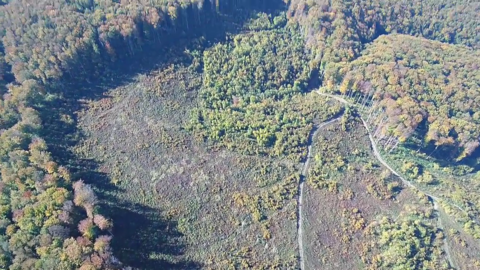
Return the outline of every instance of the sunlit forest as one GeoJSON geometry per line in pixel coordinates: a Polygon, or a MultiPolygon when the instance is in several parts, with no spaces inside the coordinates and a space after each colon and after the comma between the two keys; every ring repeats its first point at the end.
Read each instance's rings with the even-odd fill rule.
{"type": "Polygon", "coordinates": [[[0,269],[438,269],[480,269],[480,2],[468,0],[113,0],[0,0],[0,269]]]}

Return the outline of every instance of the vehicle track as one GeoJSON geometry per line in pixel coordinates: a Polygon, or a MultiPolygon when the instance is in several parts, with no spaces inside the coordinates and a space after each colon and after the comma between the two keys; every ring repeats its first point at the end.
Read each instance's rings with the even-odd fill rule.
{"type": "MultiPolygon", "coordinates": [[[[417,187],[409,181],[404,178],[388,165],[388,163],[384,160],[379,152],[373,137],[367,124],[365,120],[360,116],[361,120],[369,135],[369,138],[371,143],[372,149],[376,158],[388,169],[395,175],[400,178],[400,179],[405,185],[409,187],[417,190],[424,194],[428,197],[433,201],[440,201],[441,199],[434,195],[424,191],[417,187]]],[[[356,106],[356,105],[349,102],[343,98],[338,96],[319,92],[320,91],[316,91],[317,94],[328,97],[333,98],[347,105],[356,106]]],[[[443,201],[463,212],[469,217],[471,218],[470,214],[465,209],[458,205],[454,203],[448,202],[444,200],[443,201]]],[[[478,223],[475,219],[474,221],[478,223]]]]}
{"type": "Polygon", "coordinates": [[[446,235],[446,234],[438,208],[439,208],[438,203],[435,201],[433,201],[434,209],[437,215],[438,220],[437,225],[438,228],[444,232],[443,242],[444,248],[445,253],[447,257],[447,259],[451,267],[455,269],[458,269],[452,258],[446,235]]]}
{"type": "Polygon", "coordinates": [[[302,220],[303,212],[303,204],[304,186],[308,170],[309,163],[312,156],[312,148],[313,140],[320,130],[324,127],[334,122],[339,120],[342,116],[338,116],[335,118],[330,120],[314,126],[310,132],[308,139],[308,143],[307,154],[306,158],[303,164],[300,176],[298,192],[298,198],[297,229],[297,234],[299,250],[299,259],[300,269],[303,270],[305,269],[305,258],[303,244],[303,218],[302,220]]]}
{"type": "MultiPolygon", "coordinates": [[[[366,122],[360,114],[360,118],[364,126],[367,131],[371,145],[374,155],[378,161],[395,175],[407,186],[420,192],[424,194],[432,201],[434,209],[438,218],[438,225],[441,230],[444,231],[443,225],[441,221],[440,213],[438,210],[438,204],[439,198],[422,190],[418,188],[413,184],[409,181],[404,178],[391,167],[388,164],[382,157],[379,151],[372,135],[368,126],[366,122]]],[[[451,255],[447,239],[444,233],[443,245],[444,243],[444,250],[446,254],[447,259],[451,267],[456,268],[451,255]]],[[[351,106],[357,106],[349,102],[343,98],[338,96],[319,92],[320,91],[316,91],[317,94],[328,97],[336,99],[338,101],[351,106]]],[[[465,213],[469,216],[468,212],[456,204],[450,203],[454,206],[465,213]]]]}

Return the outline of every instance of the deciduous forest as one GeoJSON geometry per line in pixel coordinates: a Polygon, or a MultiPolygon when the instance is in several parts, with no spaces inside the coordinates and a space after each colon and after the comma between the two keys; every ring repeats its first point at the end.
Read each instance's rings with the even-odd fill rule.
{"type": "Polygon", "coordinates": [[[163,0],[0,0],[0,269],[398,269],[480,269],[480,2],[465,0],[163,0]]]}

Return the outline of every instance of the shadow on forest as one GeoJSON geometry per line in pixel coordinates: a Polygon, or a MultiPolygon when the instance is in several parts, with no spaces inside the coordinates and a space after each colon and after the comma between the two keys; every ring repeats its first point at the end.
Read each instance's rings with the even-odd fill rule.
{"type": "MultiPolygon", "coordinates": [[[[74,77],[66,75],[50,92],[62,97],[51,101],[39,109],[45,127],[41,136],[46,140],[52,155],[60,164],[68,166],[73,175],[73,179],[82,179],[95,188],[102,204],[101,209],[114,223],[112,246],[116,257],[126,265],[143,269],[197,269],[202,266],[194,262],[182,261],[173,264],[170,260],[151,258],[149,254],[163,254],[163,257],[179,256],[183,255],[185,247],[182,243],[182,235],[177,231],[175,222],[162,218],[157,210],[148,208],[143,205],[132,205],[126,202],[118,202],[114,194],[122,191],[111,183],[108,175],[99,171],[100,164],[96,160],[79,158],[70,150],[86,136],[77,127],[77,121],[75,113],[83,107],[82,99],[92,99],[97,100],[103,98],[105,91],[127,84],[133,81],[136,75],[148,73],[164,65],[188,63],[189,59],[184,53],[185,49],[190,48],[202,37],[204,47],[208,47],[217,42],[228,39],[228,35],[239,33],[242,29],[242,24],[249,19],[253,12],[260,11],[274,14],[285,9],[285,4],[280,0],[270,0],[271,4],[267,7],[262,1],[258,1],[257,7],[227,10],[221,14],[216,14],[214,19],[209,24],[190,28],[187,32],[178,29],[170,30],[161,42],[153,41],[149,44],[143,45],[142,50],[115,62],[104,63],[106,69],[96,78],[74,77]],[[61,120],[66,114],[74,120],[69,123],[61,120]]],[[[205,1],[203,9],[214,10],[209,1],[205,1]]]]}
{"type": "MultiPolygon", "coordinates": [[[[459,161],[455,159],[461,154],[462,150],[458,145],[446,145],[438,146],[432,141],[427,143],[424,141],[425,135],[428,132],[427,121],[426,119],[420,123],[413,136],[402,146],[411,151],[415,151],[423,154],[427,157],[432,159],[442,167],[449,167],[454,168],[460,165],[466,166],[471,168],[470,175],[480,171],[480,148],[476,149],[468,156],[459,161]]],[[[452,130],[449,135],[455,137],[459,136],[452,130]]],[[[459,176],[465,174],[465,172],[459,172],[459,176]]]]}

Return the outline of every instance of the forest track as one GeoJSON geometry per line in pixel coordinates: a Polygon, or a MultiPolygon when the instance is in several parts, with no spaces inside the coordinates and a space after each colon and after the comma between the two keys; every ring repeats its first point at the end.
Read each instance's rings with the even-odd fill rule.
{"type": "MultiPolygon", "coordinates": [[[[382,157],[379,151],[372,135],[366,121],[365,121],[361,115],[360,116],[361,120],[369,135],[369,138],[371,143],[372,149],[377,160],[388,169],[395,175],[407,186],[414,189],[419,191],[424,194],[428,197],[433,201],[441,201],[442,199],[434,195],[424,191],[419,188],[409,181],[404,178],[391,167],[388,164],[382,157]]],[[[358,106],[349,102],[343,98],[336,95],[328,94],[317,91],[316,93],[322,96],[329,97],[334,99],[347,105],[354,106],[358,106]]],[[[465,213],[470,218],[470,214],[465,209],[458,205],[454,203],[448,202],[443,200],[450,205],[465,213]]],[[[475,219],[474,221],[478,223],[475,219]]]]}
{"type": "Polygon", "coordinates": [[[378,161],[381,163],[400,179],[403,183],[409,187],[417,190],[424,194],[432,201],[434,210],[438,218],[437,227],[444,232],[443,243],[443,250],[445,251],[446,257],[449,263],[450,267],[456,269],[455,265],[452,258],[445,231],[442,223],[438,205],[439,198],[433,195],[423,191],[419,189],[409,181],[400,176],[395,170],[390,167],[382,157],[379,152],[373,137],[369,129],[365,120],[361,117],[363,124],[367,130],[373,151],[374,154],[378,161]]]}
{"type": "Polygon", "coordinates": [[[305,260],[303,244],[303,218],[302,220],[303,212],[303,204],[304,186],[307,174],[310,161],[312,157],[312,148],[313,140],[321,129],[326,126],[334,122],[339,120],[342,116],[337,116],[337,117],[328,121],[322,123],[318,125],[314,125],[308,137],[307,155],[302,168],[300,176],[298,192],[298,202],[297,225],[297,232],[299,251],[299,258],[300,270],[305,270],[305,260]]]}
{"type": "MultiPolygon", "coordinates": [[[[373,152],[376,159],[385,167],[400,179],[405,185],[422,193],[428,197],[432,201],[434,210],[438,218],[438,223],[437,227],[444,231],[444,236],[443,240],[444,250],[446,254],[447,259],[451,267],[455,269],[455,265],[452,258],[449,247],[446,235],[442,224],[441,219],[440,213],[438,209],[438,201],[440,201],[440,198],[421,190],[409,181],[404,178],[391,167],[382,157],[378,149],[373,136],[366,122],[360,114],[360,118],[364,126],[367,131],[373,152]]],[[[338,101],[351,106],[357,106],[349,102],[343,98],[338,96],[319,92],[320,91],[316,91],[319,95],[328,97],[336,99],[338,101]]],[[[467,211],[457,205],[452,203],[452,205],[465,213],[470,217],[467,211]]]]}
{"type": "Polygon", "coordinates": [[[446,236],[446,232],[443,225],[441,215],[440,217],[440,212],[438,209],[439,207],[437,201],[433,201],[434,209],[437,215],[438,220],[437,225],[438,228],[443,232],[444,232],[443,241],[444,250],[448,261],[451,267],[455,269],[458,269],[455,264],[452,258],[452,257],[448,243],[447,237],[446,236]]]}

